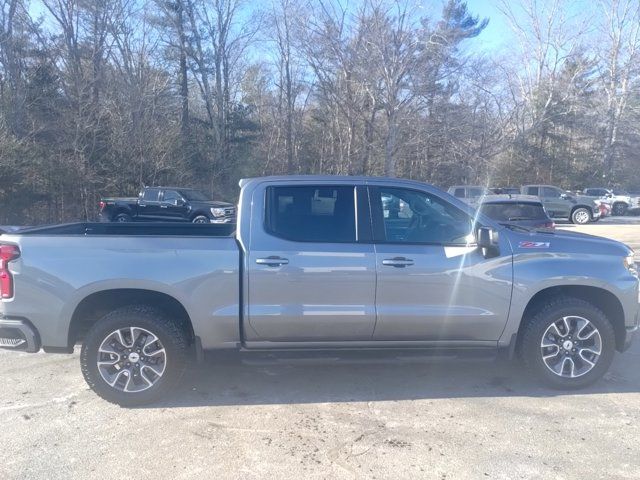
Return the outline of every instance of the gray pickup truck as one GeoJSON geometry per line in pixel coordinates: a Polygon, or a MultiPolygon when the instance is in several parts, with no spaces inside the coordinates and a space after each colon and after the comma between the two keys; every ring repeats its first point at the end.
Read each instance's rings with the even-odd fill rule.
{"type": "Polygon", "coordinates": [[[423,183],[396,179],[318,176],[260,178],[241,181],[238,227],[222,225],[163,224],[74,224],[34,229],[0,236],[0,345],[14,350],[70,353],[81,342],[81,369],[90,387],[102,397],[123,406],[148,403],[172,390],[190,360],[200,358],[205,350],[237,350],[243,355],[350,351],[431,353],[452,351],[518,355],[532,374],[558,388],[578,388],[596,381],[608,368],[616,350],[625,351],[638,327],[638,278],[631,249],[618,242],[575,233],[543,232],[494,222],[445,192],[423,183]]]}

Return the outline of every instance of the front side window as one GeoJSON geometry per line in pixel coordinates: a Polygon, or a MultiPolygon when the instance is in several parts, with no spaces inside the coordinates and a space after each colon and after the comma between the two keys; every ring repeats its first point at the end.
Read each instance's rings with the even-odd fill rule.
{"type": "Polygon", "coordinates": [[[355,190],[353,186],[285,186],[281,187],[268,187],[266,194],[266,230],[276,236],[292,241],[334,243],[345,243],[356,242],[355,197],[355,190]]]}
{"type": "Polygon", "coordinates": [[[542,190],[542,196],[545,198],[558,198],[562,195],[562,191],[558,189],[551,187],[543,187],[542,190]]]}
{"type": "Polygon", "coordinates": [[[182,198],[176,191],[170,190],[165,190],[164,193],[163,197],[163,201],[169,203],[173,203],[178,200],[181,200],[182,198]]]}
{"type": "Polygon", "coordinates": [[[149,188],[145,190],[144,189],[143,199],[144,201],[149,202],[157,202],[159,198],[159,196],[160,190],[155,188],[149,188]]]}
{"type": "Polygon", "coordinates": [[[376,241],[386,243],[405,243],[459,245],[467,244],[471,237],[472,227],[472,220],[467,214],[436,196],[410,189],[380,187],[371,189],[371,197],[373,214],[378,216],[374,220],[382,228],[376,228],[377,237],[376,241]]]}

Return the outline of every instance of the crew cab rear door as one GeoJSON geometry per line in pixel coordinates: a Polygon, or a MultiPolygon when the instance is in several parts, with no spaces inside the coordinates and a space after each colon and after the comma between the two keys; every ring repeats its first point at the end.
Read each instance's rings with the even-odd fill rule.
{"type": "Polygon", "coordinates": [[[311,183],[302,181],[282,184],[268,183],[254,192],[252,202],[251,237],[246,262],[247,283],[246,300],[248,321],[243,334],[248,347],[257,342],[266,342],[275,346],[284,343],[324,343],[371,340],[375,323],[375,291],[376,277],[375,254],[371,239],[367,194],[364,186],[344,183],[311,183]]]}
{"type": "Polygon", "coordinates": [[[447,344],[474,344],[497,341],[506,324],[510,303],[512,284],[512,253],[507,241],[502,240],[499,257],[487,258],[472,244],[473,219],[469,215],[432,192],[416,188],[379,184],[373,184],[369,187],[376,254],[377,281],[376,292],[377,321],[373,339],[383,341],[429,341],[447,344]]]}
{"type": "Polygon", "coordinates": [[[145,188],[141,197],[138,202],[138,213],[137,218],[141,220],[153,221],[161,217],[160,200],[159,202],[160,193],[160,189],[156,188],[145,188]]]}

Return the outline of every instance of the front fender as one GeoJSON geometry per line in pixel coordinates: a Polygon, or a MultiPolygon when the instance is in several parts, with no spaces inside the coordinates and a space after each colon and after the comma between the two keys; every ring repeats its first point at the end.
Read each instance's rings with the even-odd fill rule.
{"type": "Polygon", "coordinates": [[[515,253],[513,263],[514,279],[512,303],[507,323],[499,341],[501,348],[509,345],[513,335],[517,334],[527,307],[536,294],[552,287],[593,287],[609,292],[619,300],[623,308],[626,324],[633,324],[638,300],[638,279],[625,269],[618,256],[587,253],[576,254],[572,253],[536,252],[534,253],[515,253]]]}

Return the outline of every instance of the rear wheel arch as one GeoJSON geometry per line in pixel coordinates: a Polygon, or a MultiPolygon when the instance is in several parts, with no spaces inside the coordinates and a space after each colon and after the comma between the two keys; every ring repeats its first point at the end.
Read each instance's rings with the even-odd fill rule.
{"type": "Polygon", "coordinates": [[[184,306],[176,299],[168,294],[152,290],[138,289],[110,289],[92,293],[79,302],[72,314],[68,332],[68,345],[71,349],[78,341],[82,340],[87,331],[106,314],[120,308],[135,305],[146,305],[165,313],[186,332],[189,342],[194,343],[195,335],[190,316],[184,306]]]}
{"type": "Polygon", "coordinates": [[[625,327],[624,311],[621,303],[615,295],[606,289],[596,287],[580,285],[564,285],[562,286],[555,286],[546,288],[533,295],[527,304],[522,316],[517,335],[516,350],[521,347],[522,334],[524,330],[524,326],[540,311],[549,303],[555,301],[560,298],[576,298],[587,302],[602,311],[607,317],[611,323],[615,332],[616,348],[621,351],[623,349],[626,332],[625,327]]]}

